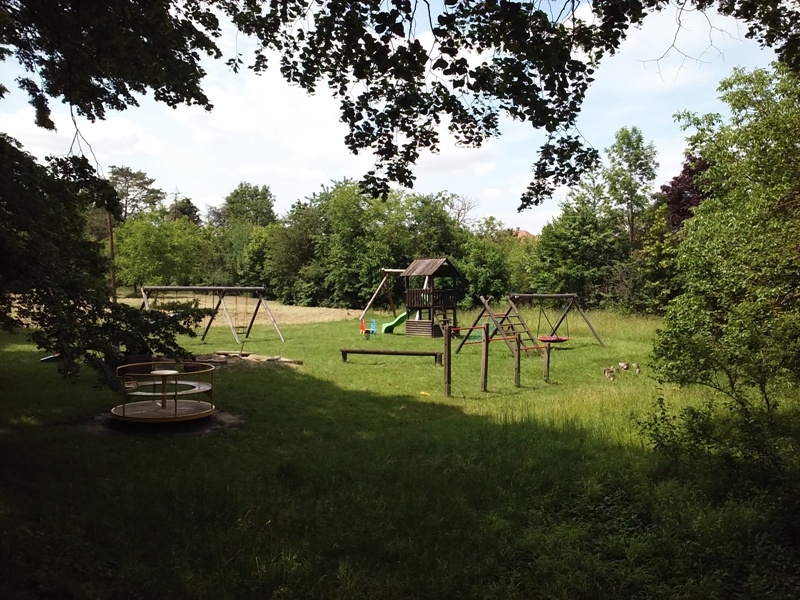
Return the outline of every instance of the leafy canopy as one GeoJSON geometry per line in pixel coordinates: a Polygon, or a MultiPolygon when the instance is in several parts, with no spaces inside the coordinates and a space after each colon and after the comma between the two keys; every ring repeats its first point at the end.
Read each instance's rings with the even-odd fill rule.
{"type": "Polygon", "coordinates": [[[635,245],[640,233],[637,229],[637,222],[650,202],[651,186],[656,176],[658,165],[656,160],[657,151],[653,142],[645,143],[641,130],[634,126],[630,128],[624,127],[616,133],[614,142],[606,151],[609,163],[603,172],[608,194],[613,203],[625,211],[630,246],[635,245]]]}
{"type": "Polygon", "coordinates": [[[785,68],[749,72],[738,69],[720,85],[721,97],[730,108],[731,116],[727,123],[718,115],[683,114],[684,125],[694,130],[691,151],[708,159],[708,167],[696,180],[708,196],[683,225],[684,239],[678,250],[677,269],[682,273],[683,293],[668,306],[665,328],[659,334],[654,350],[662,378],[682,384],[701,384],[717,390],[726,397],[729,419],[720,421],[700,412],[684,415],[689,427],[699,432],[693,439],[734,458],[780,465],[784,459],[795,461],[798,438],[781,434],[782,423],[773,417],[780,402],[796,408],[800,369],[800,297],[796,289],[800,276],[800,166],[797,157],[797,132],[800,127],[800,80],[785,68]]]}
{"type": "Polygon", "coordinates": [[[583,177],[578,187],[570,191],[567,200],[562,203],[562,212],[558,217],[543,227],[538,245],[535,250],[532,281],[533,290],[540,293],[577,293],[585,305],[595,306],[600,304],[605,294],[605,284],[609,279],[615,264],[626,257],[627,247],[619,235],[621,220],[618,212],[611,207],[606,196],[604,183],[592,172],[583,177]]]}
{"type": "MultiPolygon", "coordinates": [[[[350,127],[345,142],[354,153],[370,150],[376,155],[376,168],[365,175],[364,182],[373,194],[387,195],[390,181],[410,186],[414,179],[411,168],[422,150],[437,151],[440,125],[446,125],[461,144],[476,145],[497,134],[502,115],[527,122],[548,134],[534,168],[534,178],[522,198],[522,208],[542,201],[557,185],[574,182],[597,158],[596,150],[584,147],[573,127],[599,59],[617,51],[629,28],[669,4],[669,0],[614,0],[592,3],[593,19],[580,20],[581,3],[570,0],[446,0],[436,5],[420,0],[315,0],[258,1],[254,0],[67,0],[0,0],[0,58],[12,56],[32,77],[20,77],[16,84],[28,93],[40,126],[51,127],[49,98],[60,98],[90,120],[104,117],[107,110],[137,105],[137,95],[152,90],[155,99],[173,106],[183,103],[212,107],[202,88],[202,57],[223,58],[217,43],[222,31],[221,16],[231,20],[240,32],[258,39],[259,47],[249,66],[257,73],[267,68],[271,53],[277,52],[283,77],[312,93],[324,81],[341,104],[341,119],[350,127]]],[[[746,24],[748,36],[777,49],[780,59],[800,72],[800,7],[784,0],[689,0],[684,8],[713,8],[746,24]]],[[[245,61],[238,54],[226,60],[237,71],[245,61]]]]}
{"type": "Polygon", "coordinates": [[[698,206],[708,195],[696,185],[696,179],[709,167],[708,162],[703,158],[689,155],[685,158],[680,175],[676,176],[667,184],[661,186],[661,191],[664,195],[668,209],[670,227],[675,231],[680,229],[683,222],[692,216],[694,207],[698,206]]]}
{"type": "Polygon", "coordinates": [[[260,186],[241,181],[236,188],[227,196],[220,208],[209,208],[209,222],[216,227],[224,227],[236,223],[247,223],[254,226],[265,226],[276,221],[276,216],[274,210],[275,198],[268,186],[264,185],[260,186]]]}
{"type": "Polygon", "coordinates": [[[200,314],[188,314],[181,321],[156,314],[146,314],[131,307],[111,302],[105,275],[107,263],[101,254],[101,245],[85,236],[86,216],[91,208],[105,210],[116,216],[120,214],[119,199],[108,181],[98,178],[85,157],[51,158],[47,166],[40,165],[12,139],[0,134],[0,300],[0,324],[6,328],[30,327],[31,337],[44,350],[60,353],[59,370],[66,375],[76,374],[81,359],[91,365],[108,382],[112,382],[113,366],[121,361],[124,353],[161,352],[174,356],[186,356],[175,340],[178,334],[194,335],[189,326],[200,318],[200,314]]]}

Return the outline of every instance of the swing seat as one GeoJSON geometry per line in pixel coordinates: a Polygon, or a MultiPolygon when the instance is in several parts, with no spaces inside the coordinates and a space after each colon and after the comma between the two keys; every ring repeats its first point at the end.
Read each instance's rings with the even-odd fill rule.
{"type": "Polygon", "coordinates": [[[540,342],[547,343],[560,343],[564,342],[569,341],[570,337],[559,336],[553,335],[555,336],[538,336],[537,338],[540,342]]]}

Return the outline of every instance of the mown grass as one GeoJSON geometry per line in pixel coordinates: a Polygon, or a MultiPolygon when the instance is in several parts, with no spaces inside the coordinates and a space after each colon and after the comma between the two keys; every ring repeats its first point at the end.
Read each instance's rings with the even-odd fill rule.
{"type": "MultiPolygon", "coordinates": [[[[91,373],[74,383],[64,381],[21,336],[0,335],[0,598],[792,598],[800,587],[795,548],[775,531],[759,497],[715,497],[659,468],[636,424],[661,393],[674,402],[691,403],[700,398],[672,389],[657,389],[649,374],[649,346],[658,321],[595,312],[589,316],[607,344],[602,349],[584,326],[570,319],[570,342],[553,352],[550,384],[542,381],[539,357],[523,360],[522,388],[514,388],[512,357],[501,341],[492,345],[488,394],[479,392],[479,347],[471,345],[453,358],[453,396],[443,397],[442,369],[429,358],[357,355],[342,363],[338,347],[439,348],[442,341],[393,335],[361,338],[356,321],[281,327],[288,341],[281,344],[271,326],[258,327],[244,351],[304,360],[298,369],[271,364],[221,369],[216,376],[217,407],[243,417],[242,424],[199,437],[184,426],[157,431],[116,428],[92,434],[83,425],[114,405],[110,393],[94,387],[91,373]],[[644,373],[623,372],[611,383],[601,370],[620,361],[640,362],[644,373]]],[[[186,341],[196,353],[237,349],[227,328],[216,328],[206,341],[186,341]]]]}

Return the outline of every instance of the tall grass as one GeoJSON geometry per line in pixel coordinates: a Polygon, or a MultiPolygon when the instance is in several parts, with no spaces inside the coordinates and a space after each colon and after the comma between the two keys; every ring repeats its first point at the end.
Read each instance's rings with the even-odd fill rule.
{"type": "MultiPolygon", "coordinates": [[[[311,325],[281,325],[287,341],[281,344],[270,325],[258,326],[243,350],[303,360],[301,368],[267,364],[220,369],[214,395],[219,409],[242,417],[241,424],[198,435],[188,426],[143,431],[130,427],[85,427],[111,408],[112,394],[94,387],[90,373],[73,383],[63,381],[20,336],[0,335],[0,598],[719,598],[793,597],[798,588],[797,553],[770,530],[758,499],[714,500],[659,470],[634,421],[649,411],[659,394],[688,404],[699,399],[673,389],[658,389],[649,374],[649,345],[658,321],[593,312],[589,317],[607,344],[603,349],[585,327],[571,318],[569,342],[554,350],[549,384],[542,380],[541,359],[535,355],[523,361],[522,388],[513,387],[513,359],[502,341],[491,344],[489,392],[479,392],[479,346],[469,346],[453,358],[453,395],[443,397],[443,370],[429,358],[357,355],[342,363],[338,347],[439,348],[443,340],[379,335],[364,339],[355,320],[311,325]],[[621,361],[641,363],[643,373],[623,372],[612,383],[601,369],[621,361]]],[[[214,328],[206,341],[186,340],[194,353],[236,349],[228,328],[214,328]]]]}

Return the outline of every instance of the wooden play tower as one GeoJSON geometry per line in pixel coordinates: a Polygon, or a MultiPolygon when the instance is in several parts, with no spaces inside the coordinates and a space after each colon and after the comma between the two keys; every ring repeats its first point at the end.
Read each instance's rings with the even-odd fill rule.
{"type": "Polygon", "coordinates": [[[400,275],[406,281],[405,298],[406,315],[406,336],[443,337],[442,326],[446,323],[453,327],[457,327],[457,302],[455,289],[437,288],[436,278],[458,279],[462,276],[447,258],[426,258],[414,260],[400,275]],[[422,288],[413,286],[422,279],[422,288]]]}

